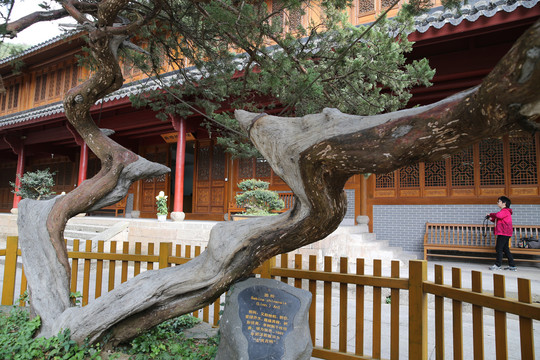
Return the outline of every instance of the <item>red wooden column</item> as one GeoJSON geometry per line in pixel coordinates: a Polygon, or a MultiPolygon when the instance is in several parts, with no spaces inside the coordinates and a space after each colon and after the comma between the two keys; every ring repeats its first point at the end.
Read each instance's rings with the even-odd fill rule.
{"type": "MultiPolygon", "coordinates": [[[[25,155],[24,146],[21,142],[21,144],[13,149],[18,156],[16,172],[15,189],[18,190],[21,184],[20,177],[22,177],[24,173],[25,159],[25,155]]],[[[18,208],[18,204],[22,198],[15,193],[13,203],[13,207],[11,211],[13,214],[14,210],[18,208]]]]}
{"type": "MultiPolygon", "coordinates": [[[[18,157],[15,178],[15,189],[18,190],[21,184],[19,177],[22,177],[24,173],[25,161],[25,153],[24,142],[25,136],[4,136],[4,140],[18,157]]],[[[17,195],[14,195],[13,202],[13,206],[11,210],[12,213],[17,213],[18,205],[21,199],[21,197],[17,195]]]]}
{"type": "Polygon", "coordinates": [[[175,221],[183,221],[185,217],[183,210],[184,177],[185,163],[186,130],[186,122],[185,118],[179,118],[175,116],[172,119],[172,123],[174,128],[178,133],[175,174],[174,195],[173,211],[171,214],[171,218],[175,221]]]}
{"type": "Polygon", "coordinates": [[[66,124],[67,128],[71,133],[77,145],[79,145],[81,149],[80,154],[78,174],[77,186],[80,186],[83,181],[87,179],[88,157],[88,147],[82,138],[74,128],[70,124],[66,124]]]}
{"type": "Polygon", "coordinates": [[[80,186],[83,181],[86,180],[87,176],[88,160],[88,146],[83,142],[81,146],[80,158],[79,162],[78,181],[77,185],[80,186]]]}

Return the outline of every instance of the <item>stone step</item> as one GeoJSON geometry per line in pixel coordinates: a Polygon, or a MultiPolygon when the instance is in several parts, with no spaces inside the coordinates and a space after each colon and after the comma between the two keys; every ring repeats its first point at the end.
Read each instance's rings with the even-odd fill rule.
{"type": "Polygon", "coordinates": [[[354,234],[349,234],[348,237],[352,242],[354,244],[369,244],[369,246],[380,247],[384,247],[389,246],[389,242],[388,241],[378,240],[376,238],[376,234],[372,233],[368,233],[356,234],[352,233],[354,234]]]}
{"type": "Polygon", "coordinates": [[[69,229],[64,231],[64,238],[69,239],[78,239],[82,241],[91,239],[97,234],[99,234],[99,232],[91,232],[85,231],[73,230],[69,229]]]}
{"type": "Polygon", "coordinates": [[[369,233],[367,226],[364,226],[357,225],[353,226],[340,226],[335,230],[333,234],[360,234],[369,233]]]}
{"type": "Polygon", "coordinates": [[[109,225],[90,224],[78,223],[68,223],[66,226],[66,231],[75,231],[89,233],[99,233],[104,231],[111,226],[109,225]]]}
{"type": "Polygon", "coordinates": [[[408,261],[412,259],[417,259],[417,255],[406,252],[400,247],[391,246],[388,240],[376,240],[376,234],[372,233],[364,234],[354,233],[353,231],[349,236],[353,243],[348,245],[355,253],[361,256],[357,256],[366,259],[366,260],[379,259],[385,262],[395,260],[399,260],[404,264],[408,264],[408,261]]]}

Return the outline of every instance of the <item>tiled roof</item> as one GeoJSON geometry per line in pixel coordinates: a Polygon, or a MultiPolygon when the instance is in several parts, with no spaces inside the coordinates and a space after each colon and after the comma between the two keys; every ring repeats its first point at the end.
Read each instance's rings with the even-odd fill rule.
{"type": "Polygon", "coordinates": [[[476,1],[469,1],[468,4],[462,6],[460,10],[452,9],[435,8],[430,10],[429,13],[418,16],[415,22],[416,31],[424,33],[431,27],[439,29],[448,24],[456,26],[465,20],[472,22],[476,21],[480,17],[491,17],[500,12],[512,12],[519,7],[532,8],[538,4],[540,0],[480,0],[476,1]]]}
{"type": "Polygon", "coordinates": [[[6,64],[13,60],[20,58],[37,51],[50,45],[65,39],[69,38],[74,35],[80,33],[78,32],[70,31],[63,34],[54,37],[44,42],[35,45],[30,47],[15,55],[0,59],[0,65],[6,64]]]}
{"type": "MultiPolygon", "coordinates": [[[[537,5],[540,0],[480,0],[478,1],[470,0],[468,4],[461,7],[461,11],[438,8],[431,9],[429,13],[417,17],[415,23],[416,31],[423,33],[432,27],[439,29],[448,24],[456,26],[465,20],[472,22],[476,21],[481,16],[488,17],[492,17],[499,12],[511,12],[520,7],[531,8],[537,5]]],[[[57,102],[21,112],[0,117],[0,128],[6,126],[65,112],[61,102],[57,102]]],[[[126,84],[121,88],[105,97],[102,102],[107,102],[121,99],[140,92],[143,87],[147,89],[156,89],[160,87],[157,82],[152,81],[152,79],[146,79],[126,84]]],[[[61,35],[26,50],[17,56],[23,56],[68,37],[69,35],[61,35]]],[[[176,76],[177,72],[172,72],[162,76],[162,81],[167,82],[171,81],[176,76]]],[[[12,60],[13,57],[0,60],[0,64],[12,60]]],[[[196,71],[195,67],[190,69],[190,71],[196,71]]],[[[96,103],[101,103],[101,100],[96,103]]]]}
{"type": "Polygon", "coordinates": [[[12,125],[18,123],[25,122],[31,120],[40,118],[55,114],[64,113],[64,110],[62,102],[55,102],[57,103],[49,104],[45,105],[31,109],[7,115],[0,117],[0,128],[6,126],[12,125]]]}

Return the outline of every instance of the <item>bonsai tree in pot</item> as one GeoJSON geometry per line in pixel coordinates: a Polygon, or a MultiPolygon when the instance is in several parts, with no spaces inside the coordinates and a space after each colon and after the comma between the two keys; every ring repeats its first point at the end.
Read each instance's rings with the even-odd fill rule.
{"type": "Polygon", "coordinates": [[[156,197],[157,213],[158,221],[165,221],[168,213],[167,200],[168,196],[165,195],[163,191],[160,191],[158,195],[156,197]]]}
{"type": "Polygon", "coordinates": [[[279,197],[277,192],[268,190],[269,183],[261,180],[249,179],[239,183],[238,186],[243,192],[237,195],[236,196],[236,205],[245,209],[245,211],[239,215],[250,216],[264,216],[273,215],[271,211],[284,209],[285,204],[279,197]]]}

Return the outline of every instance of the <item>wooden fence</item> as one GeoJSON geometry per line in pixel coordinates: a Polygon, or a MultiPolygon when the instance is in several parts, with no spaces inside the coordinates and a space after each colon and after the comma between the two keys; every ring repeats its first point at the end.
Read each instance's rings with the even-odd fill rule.
{"type": "MultiPolygon", "coordinates": [[[[371,275],[366,274],[366,265],[363,259],[356,259],[354,272],[349,272],[349,259],[324,257],[322,269],[317,269],[317,257],[296,255],[292,258],[285,254],[268,261],[254,272],[262,277],[278,279],[293,286],[309,290],[313,296],[309,317],[312,339],[314,346],[313,356],[322,359],[373,359],[388,358],[427,359],[464,358],[464,339],[467,344],[472,339],[472,358],[477,359],[507,359],[510,350],[512,358],[535,359],[534,322],[540,320],[540,305],[532,303],[531,284],[529,279],[518,279],[517,299],[506,297],[505,276],[493,274],[493,294],[483,291],[481,272],[472,271],[471,289],[462,288],[461,268],[452,268],[451,286],[443,283],[443,266],[435,265],[434,281],[427,281],[427,261],[410,261],[408,278],[400,277],[400,265],[398,261],[391,261],[390,276],[384,276],[381,260],[373,260],[371,275]],[[471,308],[472,325],[464,321],[464,310],[471,308]],[[517,328],[508,341],[508,321],[517,328]],[[445,322],[452,322],[451,334],[445,334],[445,322]],[[488,323],[493,323],[494,334],[485,334],[488,323]],[[428,312],[428,297],[431,297],[433,305],[428,312]],[[428,352],[428,341],[431,345],[428,352]]],[[[95,250],[91,241],[86,241],[84,251],[80,249],[81,242],[75,241],[69,256],[72,262],[72,292],[82,292],[82,306],[143,271],[179,265],[200,254],[202,248],[161,243],[157,245],[148,244],[144,255],[141,243],[136,243],[132,250],[129,243],[109,242],[109,251],[105,252],[105,242],[99,241],[95,250]]],[[[0,249],[0,257],[5,256],[2,292],[2,305],[12,305],[25,290],[27,285],[23,272],[16,259],[20,254],[16,237],[8,237],[6,249],[0,249]]],[[[213,304],[195,312],[194,315],[217,327],[223,298],[213,304]]],[[[466,358],[471,358],[471,350],[467,349],[466,358]]]]}

